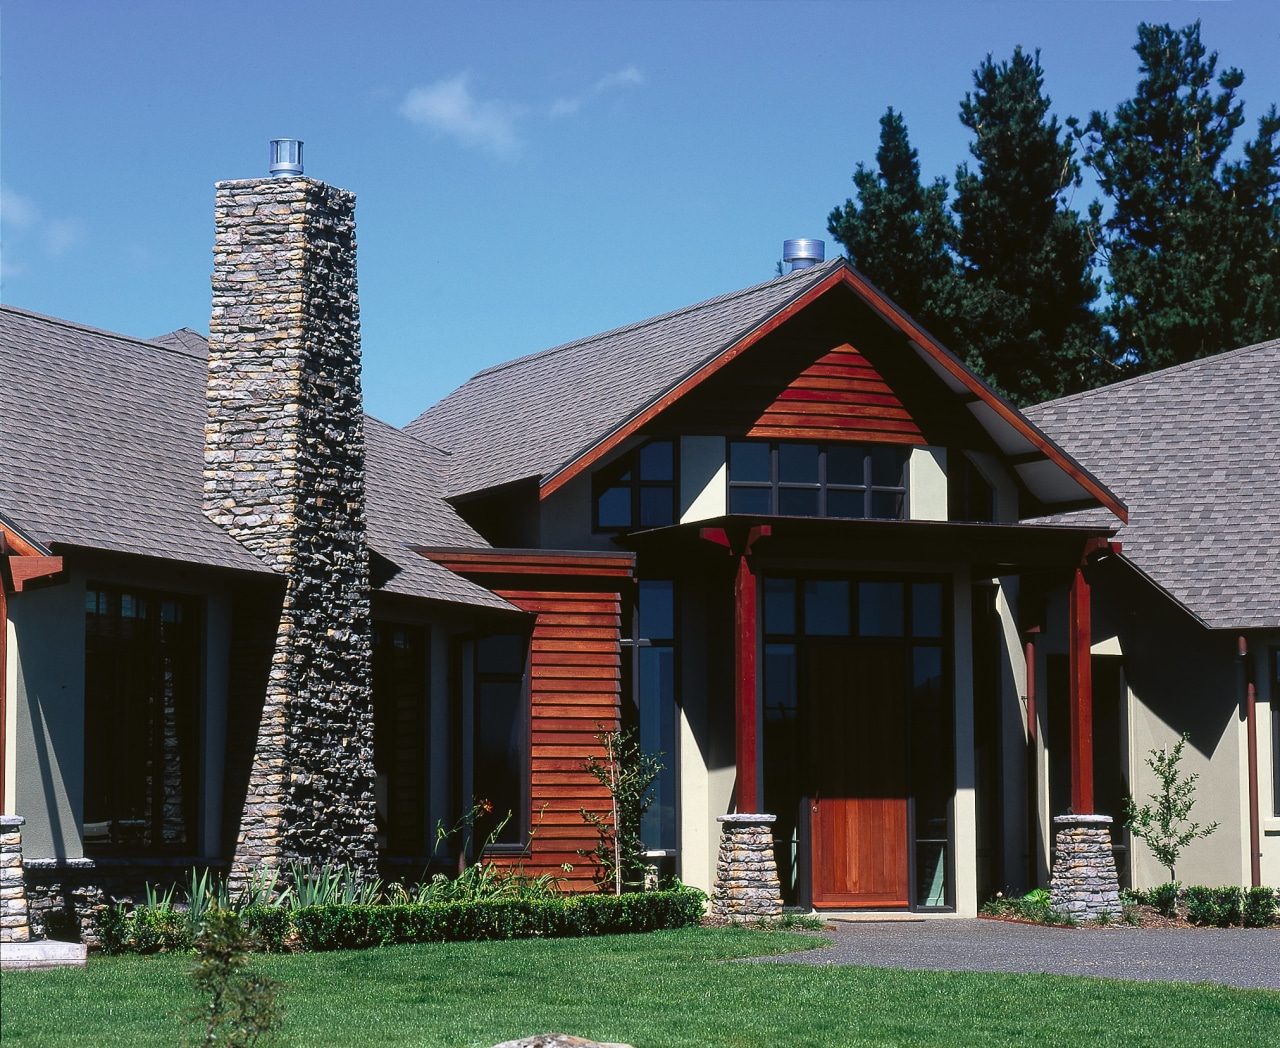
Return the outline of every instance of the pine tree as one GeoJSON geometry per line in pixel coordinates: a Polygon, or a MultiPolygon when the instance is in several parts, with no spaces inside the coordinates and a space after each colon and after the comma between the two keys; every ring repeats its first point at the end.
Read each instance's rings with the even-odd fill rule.
{"type": "Polygon", "coordinates": [[[952,310],[954,263],[949,247],[955,233],[946,207],[947,181],[939,177],[928,187],[921,185],[918,153],[911,147],[904,117],[890,107],[880,121],[880,140],[874,172],[860,162],[852,178],[859,197],[833,209],[828,218],[828,231],[844,247],[851,262],[904,310],[957,353],[963,348],[955,344],[952,310]]]}
{"type": "Polygon", "coordinates": [[[1095,385],[1102,326],[1091,306],[1100,292],[1092,271],[1097,218],[1084,219],[1068,206],[1070,193],[1082,183],[1071,138],[1050,112],[1050,100],[1044,93],[1039,53],[1027,54],[1018,46],[1010,61],[995,63],[989,54],[974,72],[974,89],[960,104],[960,120],[975,136],[970,148],[977,170],[963,164],[957,171],[955,205],[962,270],[957,322],[970,352],[969,364],[1016,404],[1034,403],[1095,385]]]}
{"type": "Polygon", "coordinates": [[[1244,147],[1244,161],[1226,161],[1235,133],[1244,123],[1243,102],[1236,97],[1245,76],[1236,67],[1217,73],[1218,54],[1205,49],[1198,22],[1177,31],[1167,25],[1140,24],[1137,45],[1141,78],[1134,96],[1117,107],[1112,117],[1096,111],[1080,133],[1085,159],[1114,208],[1105,225],[1111,303],[1104,316],[1116,333],[1118,362],[1140,373],[1280,334],[1280,306],[1277,302],[1280,164],[1277,146],[1280,124],[1274,109],[1260,120],[1258,138],[1244,147]]]}

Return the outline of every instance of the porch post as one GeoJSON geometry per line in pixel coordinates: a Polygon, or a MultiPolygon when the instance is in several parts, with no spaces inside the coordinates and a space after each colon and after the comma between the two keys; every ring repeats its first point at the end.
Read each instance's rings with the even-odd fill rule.
{"type": "Polygon", "coordinates": [[[734,586],[735,624],[735,756],[737,775],[736,808],[738,812],[751,813],[758,812],[756,704],[757,694],[757,580],[747,558],[750,541],[738,552],[734,586]]]}
{"type": "Polygon", "coordinates": [[[1069,659],[1071,810],[1076,815],[1094,814],[1091,651],[1091,616],[1090,589],[1082,564],[1075,569],[1070,591],[1069,608],[1069,659]]]}

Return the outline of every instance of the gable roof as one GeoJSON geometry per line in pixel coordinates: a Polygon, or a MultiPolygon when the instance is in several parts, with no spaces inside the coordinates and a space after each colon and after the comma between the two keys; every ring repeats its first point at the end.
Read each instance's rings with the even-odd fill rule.
{"type": "Polygon", "coordinates": [[[1010,463],[1023,485],[1043,506],[1067,508],[1101,504],[1123,520],[1127,511],[1120,500],[892,303],[842,257],[664,315],[486,369],[409,424],[407,430],[447,450],[453,459],[446,494],[456,496],[536,477],[545,496],[647,424],[664,409],[819,297],[841,288],[857,296],[920,357],[952,395],[958,397],[1010,463]]]}
{"type": "Polygon", "coordinates": [[[1117,536],[1123,545],[1123,556],[1211,628],[1280,628],[1280,429],[1275,420],[1280,401],[1280,340],[1274,340],[1178,366],[1030,408],[1026,413],[1121,495],[1132,509],[1130,520],[1117,536]]]}
{"type": "MultiPolygon", "coordinates": [[[[45,545],[57,543],[175,560],[270,575],[270,568],[202,514],[206,342],[189,328],[154,341],[143,341],[0,305],[0,373],[4,378],[4,402],[0,417],[0,513],[45,545]]],[[[502,608],[510,606],[491,593],[410,551],[410,544],[427,542],[485,544],[440,496],[438,453],[394,428],[371,419],[367,423],[368,489],[367,515],[370,545],[399,569],[382,587],[383,591],[502,608]]]]}

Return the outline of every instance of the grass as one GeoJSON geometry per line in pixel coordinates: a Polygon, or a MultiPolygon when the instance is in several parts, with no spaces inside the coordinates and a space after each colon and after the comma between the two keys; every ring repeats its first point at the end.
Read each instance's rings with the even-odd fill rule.
{"type": "MultiPolygon", "coordinates": [[[[408,946],[358,952],[254,957],[255,967],[286,983],[283,1045],[373,1048],[377,1046],[483,1046],[532,1033],[558,1031],[648,1048],[729,1048],[786,1043],[789,1048],[922,1045],[1159,1048],[1213,1044],[1218,1048],[1280,1045],[1280,993],[1202,985],[1139,983],[1040,975],[914,972],[864,968],[717,963],[724,960],[819,945],[815,938],[732,929],[688,929],[680,931],[592,939],[408,946]]],[[[186,956],[94,958],[87,969],[5,973],[0,1016],[5,1046],[166,1046],[178,1044],[176,1013],[190,1001],[186,956]]]]}

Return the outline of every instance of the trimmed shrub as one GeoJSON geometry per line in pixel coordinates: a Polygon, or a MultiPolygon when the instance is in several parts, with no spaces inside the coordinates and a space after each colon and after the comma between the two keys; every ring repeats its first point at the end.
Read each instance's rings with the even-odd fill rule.
{"type": "Polygon", "coordinates": [[[1266,927],[1274,923],[1280,922],[1280,913],[1277,909],[1277,890],[1266,886],[1249,888],[1244,894],[1242,909],[1242,920],[1245,927],[1266,927]]]}
{"type": "Polygon", "coordinates": [[[1184,895],[1187,908],[1188,921],[1197,925],[1212,925],[1218,922],[1219,907],[1214,890],[1204,886],[1194,885],[1186,889],[1184,895]]]}
{"type": "Polygon", "coordinates": [[[178,952],[190,949],[194,936],[187,914],[165,905],[157,907],[140,906],[126,912],[122,906],[109,906],[98,914],[98,932],[104,953],[137,953],[178,952]]]}
{"type": "Polygon", "coordinates": [[[1151,905],[1163,916],[1171,919],[1177,917],[1177,904],[1179,896],[1180,882],[1172,881],[1155,887],[1146,892],[1146,900],[1151,905]]]}
{"type": "Polygon", "coordinates": [[[252,941],[253,949],[265,952],[280,952],[285,949],[284,942],[290,928],[288,911],[280,906],[253,905],[245,908],[240,914],[240,919],[244,929],[252,941]]]}
{"type": "Polygon", "coordinates": [[[1220,887],[1213,890],[1213,896],[1216,909],[1215,922],[1220,926],[1227,927],[1240,925],[1242,921],[1242,892],[1240,888],[1232,885],[1220,887]]]}

